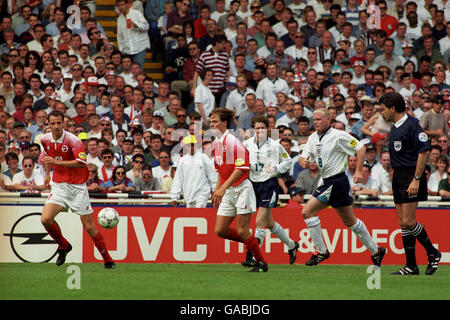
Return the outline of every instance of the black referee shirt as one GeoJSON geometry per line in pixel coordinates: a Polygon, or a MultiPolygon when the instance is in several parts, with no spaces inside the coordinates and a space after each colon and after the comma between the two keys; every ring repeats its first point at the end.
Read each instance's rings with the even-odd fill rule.
{"type": "Polygon", "coordinates": [[[419,124],[418,120],[407,115],[405,120],[404,118],[397,122],[398,128],[395,123],[391,129],[388,143],[390,156],[390,160],[392,168],[407,167],[416,167],[419,152],[420,153],[430,150],[430,146],[427,135],[419,124]]]}

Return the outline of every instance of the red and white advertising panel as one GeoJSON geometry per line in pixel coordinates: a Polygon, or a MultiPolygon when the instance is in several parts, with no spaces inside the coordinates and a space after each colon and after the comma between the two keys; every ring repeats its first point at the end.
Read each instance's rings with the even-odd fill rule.
{"type": "MultiPolygon", "coordinates": [[[[112,257],[119,263],[239,263],[245,258],[245,249],[243,244],[222,239],[215,235],[214,229],[216,214],[216,210],[212,208],[198,209],[140,206],[112,206],[120,213],[120,222],[116,228],[107,230],[97,226],[103,234],[112,257]]],[[[57,246],[39,222],[43,205],[13,206],[2,206],[0,208],[0,262],[55,262],[57,246]]],[[[350,230],[343,225],[334,210],[327,209],[320,213],[324,241],[332,256],[323,263],[330,264],[371,264],[370,253],[350,230]]],[[[395,209],[356,209],[355,213],[365,224],[377,243],[389,249],[383,264],[403,265],[405,261],[401,236],[395,209]]],[[[73,249],[67,258],[67,262],[103,262],[88,233],[83,230],[79,217],[72,213],[61,213],[56,219],[64,235],[73,244],[73,249]]],[[[450,238],[448,232],[450,225],[450,209],[418,209],[416,217],[425,227],[432,241],[443,254],[442,263],[450,263],[450,238]]],[[[272,210],[275,220],[283,226],[293,240],[299,241],[300,245],[297,263],[304,263],[310,256],[313,246],[306,226],[299,210],[281,208],[272,210]]],[[[268,231],[262,249],[265,257],[270,264],[288,264],[287,247],[268,231]]],[[[417,241],[416,248],[418,264],[427,264],[424,248],[417,241]]],[[[103,206],[94,206],[94,219],[103,206]]],[[[254,227],[254,216],[251,225],[254,227]]]]}
{"type": "MultiPolygon", "coordinates": [[[[199,209],[148,207],[116,207],[121,217],[119,225],[115,229],[109,230],[102,229],[112,256],[117,262],[134,263],[238,263],[244,259],[245,248],[243,244],[222,239],[215,235],[214,229],[216,210],[211,208],[199,209]]],[[[332,258],[323,263],[332,264],[371,264],[370,253],[350,230],[344,226],[334,210],[328,209],[320,213],[324,240],[332,258]]],[[[400,229],[398,224],[396,212],[392,209],[356,209],[355,213],[365,224],[377,243],[389,249],[383,264],[403,265],[405,261],[400,229]]],[[[450,238],[447,233],[450,226],[450,210],[420,209],[417,213],[417,218],[425,227],[434,244],[444,253],[442,262],[450,263],[450,238]]],[[[273,209],[274,219],[281,224],[292,238],[300,243],[300,253],[296,263],[303,263],[308,259],[313,248],[308,230],[298,209],[273,209]]],[[[262,249],[269,264],[288,264],[287,247],[268,231],[262,249]]],[[[83,262],[101,262],[101,257],[84,231],[83,242],[83,262]]],[[[417,242],[416,251],[419,264],[427,263],[424,248],[417,242]]],[[[96,213],[102,208],[94,208],[96,213]]],[[[254,226],[254,217],[251,225],[254,226]]]]}

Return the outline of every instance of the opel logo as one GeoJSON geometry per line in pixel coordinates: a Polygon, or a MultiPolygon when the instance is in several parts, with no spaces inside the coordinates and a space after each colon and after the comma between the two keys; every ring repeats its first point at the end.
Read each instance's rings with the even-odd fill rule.
{"type": "Polygon", "coordinates": [[[9,237],[11,247],[15,255],[23,262],[48,262],[54,258],[57,253],[58,245],[49,235],[41,223],[41,213],[35,212],[23,216],[15,222],[9,234],[6,233],[2,235],[9,237]]]}

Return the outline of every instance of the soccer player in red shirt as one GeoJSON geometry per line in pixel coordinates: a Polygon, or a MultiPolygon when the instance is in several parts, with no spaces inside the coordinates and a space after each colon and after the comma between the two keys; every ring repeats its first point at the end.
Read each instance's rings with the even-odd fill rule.
{"type": "Polygon", "coordinates": [[[83,226],[92,238],[97,248],[103,257],[105,268],[110,269],[115,268],[115,264],[108,252],[102,235],[97,229],[92,218],[92,209],[86,184],[89,173],[86,161],[86,155],[83,143],[74,135],[68,132],[63,129],[64,121],[64,115],[58,111],[52,111],[48,116],[48,120],[51,132],[44,135],[41,140],[43,148],[43,153],[41,157],[46,170],[45,185],[51,185],[51,192],[45,204],[41,219],[42,224],[50,235],[59,245],[56,265],[61,265],[65,262],[66,256],[72,249],[71,245],[63,236],[59,227],[54,221],[57,214],[67,207],[80,216],[83,226]],[[53,175],[50,179],[50,170],[53,166],[53,175]]]}
{"type": "Polygon", "coordinates": [[[214,206],[218,206],[215,228],[216,234],[222,238],[244,243],[253,255],[257,262],[254,268],[249,271],[254,272],[268,272],[268,266],[261,253],[257,239],[251,233],[249,229],[251,214],[256,213],[256,199],[252,185],[248,178],[250,169],[249,158],[249,152],[238,139],[227,130],[234,119],[234,111],[224,108],[217,108],[212,111],[210,115],[210,128],[216,131],[218,139],[215,140],[212,145],[215,165],[219,175],[215,190],[212,195],[212,199],[214,206]],[[230,228],[230,225],[236,216],[236,229],[230,228]]]}

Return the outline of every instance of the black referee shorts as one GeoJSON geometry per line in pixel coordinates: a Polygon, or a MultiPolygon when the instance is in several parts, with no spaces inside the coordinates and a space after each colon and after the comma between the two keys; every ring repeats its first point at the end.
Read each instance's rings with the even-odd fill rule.
{"type": "Polygon", "coordinates": [[[407,190],[414,177],[416,167],[400,167],[398,168],[394,168],[394,171],[392,184],[394,200],[394,203],[398,204],[403,203],[409,203],[413,202],[426,201],[428,196],[427,181],[425,173],[424,172],[420,180],[418,194],[409,197],[407,190]]]}

